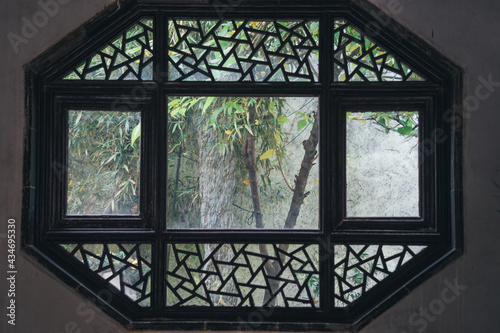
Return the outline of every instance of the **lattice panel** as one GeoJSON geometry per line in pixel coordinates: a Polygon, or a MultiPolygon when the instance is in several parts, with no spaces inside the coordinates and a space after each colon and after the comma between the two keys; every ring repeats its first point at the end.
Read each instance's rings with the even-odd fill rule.
{"type": "Polygon", "coordinates": [[[367,291],[374,287],[382,280],[396,271],[409,261],[413,259],[417,254],[426,248],[426,246],[386,245],[334,245],[334,281],[335,307],[345,307],[359,298],[367,291]]]}
{"type": "Polygon", "coordinates": [[[167,292],[167,306],[200,306],[213,307],[222,306],[245,307],[318,307],[319,293],[318,245],[290,244],[285,245],[257,244],[168,244],[168,251],[166,280],[167,292]]]}
{"type": "Polygon", "coordinates": [[[131,27],[84,61],[76,66],[71,72],[62,78],[66,80],[152,80],[153,76],[153,19],[149,18],[144,18],[131,27]]]}
{"type": "Polygon", "coordinates": [[[334,81],[425,81],[425,79],[416,73],[399,58],[389,52],[364,34],[364,32],[350,24],[345,20],[336,19],[334,23],[334,81]]]}
{"type": "Polygon", "coordinates": [[[151,304],[151,244],[60,244],[71,256],[79,261],[88,269],[95,273],[101,278],[105,280],[118,289],[135,303],[142,307],[149,307],[151,304]]]}
{"type": "Polygon", "coordinates": [[[257,21],[249,20],[188,20],[177,19],[169,21],[169,49],[168,53],[169,73],[169,80],[186,81],[240,81],[263,82],[279,82],[300,81],[311,82],[318,81],[319,37],[319,21],[315,20],[282,21],[276,20],[257,21]]]}

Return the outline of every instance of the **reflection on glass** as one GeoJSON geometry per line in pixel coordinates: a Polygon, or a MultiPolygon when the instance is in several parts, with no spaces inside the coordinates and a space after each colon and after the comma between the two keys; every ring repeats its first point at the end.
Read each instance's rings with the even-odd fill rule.
{"type": "Polygon", "coordinates": [[[90,111],[69,111],[68,118],[68,178],[67,213],[73,215],[102,214],[108,215],[120,214],[135,215],[139,213],[139,178],[141,130],[140,121],[140,112],[90,111]]]}
{"type": "Polygon", "coordinates": [[[346,127],[346,173],[347,217],[419,217],[419,171],[418,146],[419,124],[418,112],[348,112],[346,127]]]}
{"type": "Polygon", "coordinates": [[[168,228],[234,229],[240,228],[305,229],[318,229],[318,160],[317,151],[318,129],[317,117],[318,99],[314,97],[261,97],[257,98],[239,97],[170,97],[168,113],[169,118],[168,193],[168,228]],[[313,167],[300,172],[304,160],[313,167]]]}

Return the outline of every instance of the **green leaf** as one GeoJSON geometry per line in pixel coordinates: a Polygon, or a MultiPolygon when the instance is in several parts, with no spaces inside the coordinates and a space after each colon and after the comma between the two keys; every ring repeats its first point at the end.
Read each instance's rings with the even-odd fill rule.
{"type": "Polygon", "coordinates": [[[384,118],[380,118],[376,121],[383,126],[386,126],[386,119],[384,118]]]}
{"type": "Polygon", "coordinates": [[[106,161],[105,162],[103,165],[107,165],[109,163],[114,159],[115,159],[115,157],[119,154],[117,153],[114,154],[106,161]]]}
{"type": "Polygon", "coordinates": [[[307,121],[305,119],[301,119],[303,120],[298,121],[297,125],[298,131],[299,131],[307,125],[307,121]]]}
{"type": "Polygon", "coordinates": [[[270,102],[269,106],[269,110],[274,117],[275,115],[275,102],[270,102]]]}
{"type": "Polygon", "coordinates": [[[185,115],[186,109],[180,106],[178,107],[171,107],[169,110],[169,115],[174,118],[177,118],[177,114],[185,115]]]}
{"type": "Polygon", "coordinates": [[[231,102],[227,102],[225,105],[228,111],[228,114],[231,115],[231,109],[234,109],[239,112],[236,113],[242,113],[243,111],[243,110],[239,104],[231,102]]]}
{"type": "Polygon", "coordinates": [[[141,133],[141,125],[140,123],[133,129],[131,137],[131,145],[134,145],[134,142],[140,137],[141,133]]]}
{"type": "Polygon", "coordinates": [[[214,124],[217,120],[218,115],[219,115],[222,110],[222,107],[215,110],[215,111],[212,115],[210,120],[210,124],[214,124]]]}
{"type": "Polygon", "coordinates": [[[237,134],[240,139],[242,138],[242,136],[239,130],[239,126],[236,124],[236,120],[234,120],[234,128],[237,134]]]}
{"type": "Polygon", "coordinates": [[[244,127],[248,130],[250,134],[254,135],[251,129],[248,125],[245,124],[244,127]]]}
{"type": "Polygon", "coordinates": [[[277,143],[279,143],[281,140],[281,136],[279,132],[277,131],[275,131],[274,134],[274,138],[277,143]]]}
{"type": "Polygon", "coordinates": [[[268,159],[274,156],[275,155],[275,151],[274,149],[270,149],[268,150],[260,156],[260,160],[263,160],[268,159]]]}
{"type": "Polygon", "coordinates": [[[369,40],[365,38],[364,41],[366,51],[367,50],[370,48],[371,44],[369,40]]]}
{"type": "Polygon", "coordinates": [[[402,135],[406,136],[411,135],[413,130],[412,127],[408,126],[404,127],[402,127],[397,129],[397,132],[402,135]]]}
{"type": "Polygon", "coordinates": [[[74,126],[76,126],[79,122],[82,116],[83,112],[79,112],[79,113],[75,121],[74,126]]]}
{"type": "Polygon", "coordinates": [[[202,110],[202,114],[206,113],[205,112],[215,99],[217,97],[215,97],[211,96],[213,97],[208,97],[204,105],[202,110]]]}
{"type": "Polygon", "coordinates": [[[278,125],[281,125],[289,121],[289,119],[287,117],[283,116],[279,116],[278,118],[277,116],[278,125]]]}
{"type": "Polygon", "coordinates": [[[173,99],[175,100],[170,100],[169,105],[169,106],[173,106],[172,107],[177,105],[182,101],[179,99],[173,99]]]}

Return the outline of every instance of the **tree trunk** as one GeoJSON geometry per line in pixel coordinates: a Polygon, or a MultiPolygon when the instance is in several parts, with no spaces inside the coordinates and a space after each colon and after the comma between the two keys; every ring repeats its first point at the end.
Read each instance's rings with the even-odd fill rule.
{"type": "MultiPolygon", "coordinates": [[[[227,152],[223,157],[217,149],[213,149],[213,145],[217,138],[214,129],[200,125],[198,129],[199,161],[199,177],[201,204],[201,218],[200,229],[227,229],[233,227],[234,219],[232,212],[232,205],[235,188],[235,162],[231,153],[227,152]]],[[[308,139],[303,142],[304,150],[304,155],[299,173],[295,176],[295,187],[288,215],[284,224],[284,228],[290,229],[294,228],[304,200],[309,193],[305,193],[306,186],[310,171],[317,156],[317,149],[319,131],[318,116],[316,113],[313,126],[308,139]]],[[[243,162],[248,172],[254,213],[257,228],[264,228],[264,219],[262,213],[260,195],[258,184],[256,149],[256,137],[247,131],[243,141],[243,162]]],[[[212,291],[222,291],[232,293],[235,289],[235,285],[212,277],[206,281],[207,290],[212,291]]],[[[280,282],[270,278],[268,282],[270,287],[265,293],[263,303],[270,308],[276,304],[273,296],[279,288],[280,282]]],[[[223,296],[211,293],[211,299],[214,305],[236,305],[238,298],[230,296],[223,296]]],[[[275,277],[281,269],[278,260],[268,260],[265,265],[266,273],[270,277],[275,277]]],[[[254,105],[248,107],[250,125],[255,122],[257,112],[254,105]]],[[[230,259],[223,250],[212,256],[217,260],[226,261],[230,259]]],[[[205,257],[214,251],[215,245],[205,245],[205,257]]],[[[263,255],[268,256],[266,244],[260,244],[259,249],[263,255]]],[[[286,251],[289,244],[281,244],[280,248],[286,251]]]]}
{"type": "MultiPolygon", "coordinates": [[[[243,161],[249,175],[249,181],[256,224],[256,228],[264,228],[263,217],[261,207],[260,195],[258,187],[256,152],[255,144],[256,142],[256,137],[247,131],[244,138],[243,145],[243,161]]],[[[265,293],[263,303],[266,304],[279,288],[279,281],[270,278],[269,283],[271,291],[268,288],[265,293]]],[[[276,261],[272,261],[268,260],[265,265],[266,272],[268,276],[275,277],[279,270],[279,263],[276,261]]],[[[256,114],[255,106],[248,106],[249,118],[249,124],[255,124],[256,114]]],[[[259,250],[262,255],[268,256],[266,244],[259,244],[259,250]]],[[[266,305],[272,307],[275,303],[275,297],[266,305]]]]}
{"type": "Polygon", "coordinates": [[[225,155],[221,155],[217,149],[213,149],[213,145],[217,138],[214,130],[201,124],[198,130],[199,162],[199,191],[201,202],[201,215],[200,228],[205,229],[226,229],[233,228],[234,224],[234,219],[232,209],[232,204],[236,185],[235,180],[235,162],[232,154],[227,149],[225,155]]]}
{"type": "MultiPolygon", "coordinates": [[[[317,156],[317,148],[319,133],[318,114],[316,113],[311,131],[308,139],[303,142],[303,146],[305,151],[300,170],[295,179],[295,187],[288,215],[283,227],[289,229],[294,228],[304,200],[309,193],[305,193],[305,190],[311,169],[317,156]]],[[[244,138],[243,147],[243,162],[249,174],[249,180],[257,228],[264,228],[264,222],[261,207],[260,194],[258,188],[258,183],[256,159],[255,147],[256,137],[247,131],[244,138]]],[[[270,302],[266,305],[272,307],[275,303],[275,299],[270,300],[279,288],[279,280],[269,279],[270,290],[266,290],[264,297],[264,304],[270,302]]],[[[274,278],[278,273],[280,269],[279,261],[267,261],[265,267],[267,275],[274,278]]],[[[249,123],[254,124],[256,117],[256,111],[254,106],[250,106],[248,110],[249,114],[249,123]]],[[[268,256],[266,245],[260,244],[260,252],[264,255],[268,256]]],[[[281,244],[280,248],[286,252],[288,248],[288,244],[281,244]]]]}
{"type": "MultiPolygon", "coordinates": [[[[303,142],[304,151],[304,155],[299,172],[295,177],[295,184],[294,193],[292,197],[292,200],[288,214],[284,224],[284,228],[289,229],[294,229],[300,210],[305,198],[309,195],[309,192],[305,192],[305,190],[311,169],[318,155],[316,148],[318,144],[319,136],[319,117],[317,112],[314,117],[314,122],[308,139],[303,142]]],[[[279,248],[286,252],[289,246],[288,244],[281,244],[279,248]]]]}
{"type": "Polygon", "coordinates": [[[284,228],[289,229],[294,229],[300,210],[305,198],[309,195],[309,191],[306,194],[305,190],[311,169],[317,156],[317,152],[316,148],[318,143],[319,133],[318,114],[316,113],[314,118],[314,122],[308,139],[303,142],[304,151],[304,155],[299,173],[295,177],[295,185],[294,192],[288,215],[285,221],[284,228]]]}
{"type": "MultiPolygon", "coordinates": [[[[235,175],[235,163],[233,154],[226,150],[226,155],[221,155],[217,149],[213,149],[214,142],[217,142],[217,135],[214,129],[206,126],[203,123],[198,126],[197,133],[199,152],[199,191],[201,204],[200,229],[229,229],[234,227],[234,218],[232,210],[232,204],[236,186],[235,175]]],[[[227,292],[231,293],[235,291],[234,283],[223,281],[215,276],[212,276],[205,281],[206,289],[215,293],[210,293],[210,297],[214,305],[236,305],[237,298],[229,296],[221,296],[217,292],[227,292]]],[[[229,261],[231,258],[222,250],[213,254],[212,259],[216,261],[229,261]]],[[[205,260],[214,251],[216,244],[205,244],[205,260]]],[[[204,267],[209,271],[216,271],[214,264],[210,264],[211,267],[204,267]]],[[[227,272],[221,272],[223,276],[228,276],[227,272]]]]}

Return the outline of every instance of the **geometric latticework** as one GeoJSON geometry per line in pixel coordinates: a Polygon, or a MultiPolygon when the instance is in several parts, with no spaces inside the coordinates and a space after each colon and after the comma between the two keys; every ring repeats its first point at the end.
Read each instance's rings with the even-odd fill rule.
{"type": "Polygon", "coordinates": [[[64,75],[63,80],[152,80],[153,76],[153,19],[149,18],[143,18],[103,47],[98,51],[79,64],[68,74],[64,75]]]}
{"type": "Polygon", "coordinates": [[[414,258],[416,254],[424,250],[427,246],[389,245],[334,245],[334,281],[335,307],[345,307],[356,300],[382,280],[400,268],[409,261],[414,258]]]}
{"type": "Polygon", "coordinates": [[[213,307],[222,306],[247,307],[319,307],[319,291],[318,246],[306,244],[289,244],[280,246],[275,244],[168,244],[166,283],[167,289],[167,306],[198,306],[213,307]]]}
{"type": "Polygon", "coordinates": [[[350,24],[345,20],[341,19],[337,19],[334,23],[334,81],[338,82],[353,81],[424,81],[426,80],[416,73],[398,57],[390,53],[371,39],[366,36],[364,32],[350,24]]]}
{"type": "Polygon", "coordinates": [[[174,19],[169,21],[168,31],[169,35],[168,63],[169,81],[239,81],[262,82],[285,82],[296,81],[313,82],[318,81],[319,41],[319,20],[238,20],[174,19]]]}
{"type": "Polygon", "coordinates": [[[144,307],[151,306],[151,244],[93,244],[60,244],[72,257],[76,259],[101,278],[105,280],[115,287],[139,306],[144,307]]]}

